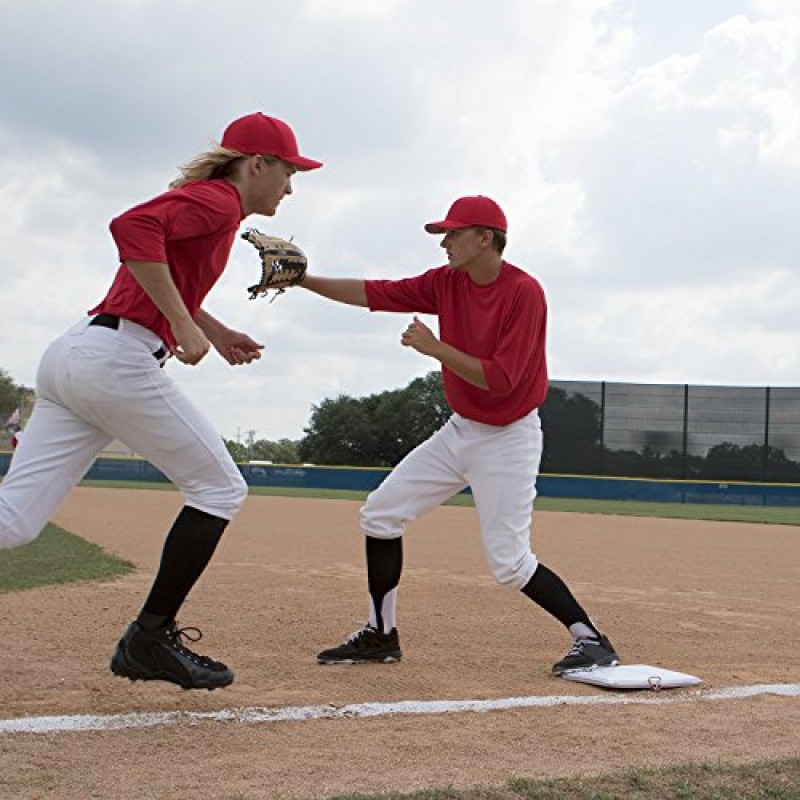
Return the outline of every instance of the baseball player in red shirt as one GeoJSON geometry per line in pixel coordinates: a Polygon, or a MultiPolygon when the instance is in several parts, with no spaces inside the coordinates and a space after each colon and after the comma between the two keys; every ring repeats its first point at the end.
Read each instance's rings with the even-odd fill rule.
{"type": "Polygon", "coordinates": [[[396,622],[396,598],[402,567],[402,538],[407,524],[468,486],[472,489],[486,559],[496,580],[523,593],[562,623],[574,637],[571,649],[552,669],[553,674],[619,663],[609,639],[600,632],[562,580],[531,553],[530,525],[543,438],[537,411],[547,394],[546,337],[546,302],[541,286],[533,277],[502,259],[508,225],[502,209],[486,196],[470,196],[455,201],[444,219],[424,226],[429,233],[444,234],[442,242],[449,264],[403,280],[367,280],[324,278],[307,275],[302,286],[326,298],[372,310],[438,315],[439,336],[415,316],[402,335],[402,344],[441,362],[444,390],[454,413],[444,426],[405,457],[367,499],[360,515],[365,538],[369,598],[369,623],[339,646],[318,653],[319,664],[398,661],[402,658],[396,622]]]}
{"type": "Polygon", "coordinates": [[[179,629],[174,618],[208,563],[226,527],[247,497],[247,485],[216,430],[161,366],[171,356],[186,365],[197,365],[212,347],[231,365],[248,364],[260,358],[262,346],[245,333],[227,327],[201,306],[225,268],[240,224],[250,214],[274,215],[283,197],[291,193],[293,173],[318,168],[321,163],[300,155],[295,137],[287,123],[255,112],[230,123],[219,145],[188,162],[168,191],[115,217],[110,227],[120,258],[120,266],[106,297],[83,319],[49,345],[37,370],[35,407],[0,490],[0,547],[13,548],[34,540],[73,486],[79,482],[100,451],[115,438],[154,464],[182,491],[186,502],[167,535],[158,572],[141,612],[119,641],[111,662],[112,673],[134,680],[165,680],[187,688],[213,689],[231,684],[234,674],[226,665],[191,651],[182,640],[198,641],[198,629],[179,629]]]}

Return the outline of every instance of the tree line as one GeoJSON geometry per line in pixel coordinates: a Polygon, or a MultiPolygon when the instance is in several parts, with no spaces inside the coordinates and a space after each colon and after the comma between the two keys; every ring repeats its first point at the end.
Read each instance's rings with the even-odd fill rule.
{"type": "MultiPolygon", "coordinates": [[[[724,440],[724,436],[702,456],[675,449],[658,449],[645,445],[640,450],[612,448],[603,443],[601,407],[589,397],[551,385],[546,401],[539,410],[545,434],[541,473],[677,479],[800,482],[800,463],[791,460],[782,449],[760,444],[738,445],[724,440]]],[[[446,401],[439,371],[414,380],[403,389],[386,391],[360,398],[343,395],[327,399],[314,406],[304,437],[297,441],[257,442],[250,448],[251,458],[279,463],[309,463],[323,465],[392,467],[447,420],[451,412],[446,401]]],[[[239,444],[232,452],[236,458],[242,452],[239,444]]]]}
{"type": "Polygon", "coordinates": [[[603,442],[602,410],[596,402],[580,393],[570,393],[556,386],[551,386],[545,403],[540,410],[543,428],[546,432],[541,472],[553,473],[672,479],[684,479],[758,482],[762,481],[791,483],[800,482],[800,463],[789,458],[783,449],[766,444],[738,445],[725,440],[722,433],[719,442],[709,447],[704,455],[694,455],[684,448],[657,449],[646,445],[639,449],[612,449],[603,442]]]}
{"type": "MultiPolygon", "coordinates": [[[[309,422],[301,439],[256,440],[252,432],[245,443],[225,439],[225,444],[237,462],[268,461],[277,464],[310,464],[364,467],[391,467],[444,424],[451,414],[444,392],[440,372],[435,371],[411,381],[406,387],[358,398],[340,394],[312,406],[309,422]]],[[[674,449],[658,450],[644,445],[641,450],[611,449],[603,443],[601,407],[587,396],[551,386],[540,412],[545,441],[540,472],[554,474],[575,474],[649,478],[800,482],[800,463],[788,458],[784,450],[767,445],[753,444],[741,446],[722,440],[701,456],[674,449]]],[[[22,425],[33,404],[34,391],[15,382],[6,370],[0,368],[0,426],[4,424],[15,409],[22,409],[22,425]]],[[[1,428],[0,439],[10,440],[10,431],[1,428]]]]}
{"type": "Polygon", "coordinates": [[[24,426],[25,421],[29,415],[34,401],[34,390],[17,383],[5,369],[0,368],[0,446],[8,448],[15,429],[24,426]]]}
{"type": "Polygon", "coordinates": [[[20,384],[16,383],[9,373],[4,369],[0,367],[0,424],[4,424],[6,420],[13,413],[16,408],[23,412],[32,405],[34,394],[33,390],[20,384]]]}
{"type": "Polygon", "coordinates": [[[302,438],[296,441],[284,439],[277,442],[258,440],[244,444],[226,439],[226,444],[235,460],[267,460],[276,463],[311,463],[321,465],[387,467],[395,466],[404,456],[446,422],[450,415],[439,372],[432,372],[425,376],[415,379],[407,387],[356,398],[342,394],[312,406],[310,420],[302,438]]]}

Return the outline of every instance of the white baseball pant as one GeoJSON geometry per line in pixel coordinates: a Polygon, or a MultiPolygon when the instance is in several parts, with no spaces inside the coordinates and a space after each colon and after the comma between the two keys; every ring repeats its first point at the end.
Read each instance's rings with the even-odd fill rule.
{"type": "Polygon", "coordinates": [[[0,549],[23,545],[36,538],[70,490],[80,481],[102,449],[115,438],[156,466],[183,492],[188,506],[230,520],[246,499],[247,485],[217,432],[152,355],[163,344],[152,331],[122,319],[118,330],[90,325],[87,317],[51,343],[43,355],[36,378],[36,405],[0,488],[0,549]]]}
{"type": "Polygon", "coordinates": [[[405,457],[374,492],[369,494],[361,512],[362,529],[367,536],[390,539],[403,535],[407,523],[419,517],[470,485],[478,515],[483,548],[488,565],[497,582],[521,590],[529,581],[537,568],[537,560],[531,549],[531,519],[536,491],[535,484],[542,452],[542,433],[537,410],[528,415],[506,426],[495,426],[479,423],[454,414],[444,426],[405,457]]]}

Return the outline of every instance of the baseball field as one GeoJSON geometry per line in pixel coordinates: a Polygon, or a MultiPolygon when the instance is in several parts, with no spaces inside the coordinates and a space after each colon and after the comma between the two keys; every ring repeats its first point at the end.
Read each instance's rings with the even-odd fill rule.
{"type": "MultiPolygon", "coordinates": [[[[399,664],[350,667],[318,666],[314,655],[361,626],[367,611],[357,501],[251,495],[184,609],[179,623],[203,628],[204,638],[193,648],[231,664],[237,681],[225,690],[188,692],[164,683],[134,684],[112,676],[107,665],[116,640],[141,604],[154,574],[166,530],[182,502],[176,491],[82,487],[73,491],[53,522],[135,566],[122,576],[0,593],[0,798],[327,798],[339,795],[424,792],[425,798],[560,797],[535,793],[527,780],[591,777],[696,763],[707,769],[769,761],[786,766],[785,792],[751,796],[797,798],[800,750],[800,587],[800,526],[538,510],[532,539],[538,557],[562,575],[628,663],[648,664],[697,675],[702,686],[658,691],[611,691],[550,676],[550,666],[570,647],[567,633],[522,595],[496,585],[484,564],[473,508],[444,506],[409,527],[398,611],[404,660],[399,664]]],[[[646,773],[639,773],[624,792],[580,796],[691,797],[691,793],[648,793],[646,773]]]]}

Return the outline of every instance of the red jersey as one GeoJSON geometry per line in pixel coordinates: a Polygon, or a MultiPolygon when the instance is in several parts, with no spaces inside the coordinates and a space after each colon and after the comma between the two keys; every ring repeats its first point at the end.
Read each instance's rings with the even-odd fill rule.
{"type": "Polygon", "coordinates": [[[544,402],[547,393],[546,338],[546,302],[543,290],[537,280],[522,270],[504,261],[498,278],[489,285],[478,285],[465,273],[446,266],[435,268],[415,277],[398,280],[371,280],[364,282],[370,310],[438,314],[441,341],[481,361],[489,389],[482,389],[462,379],[446,367],[442,367],[444,389],[451,408],[459,415],[478,422],[499,426],[507,425],[525,416],[544,402]]]}
{"type": "Polygon", "coordinates": [[[206,296],[225,269],[236,234],[244,215],[239,194],[236,188],[224,179],[193,182],[162,194],[129,210],[111,221],[110,230],[117,246],[121,265],[105,298],[89,314],[107,313],[133,321],[153,331],[170,347],[176,343],[169,323],[125,265],[125,261],[148,261],[168,264],[172,278],[191,316],[196,314],[206,296]]]}

